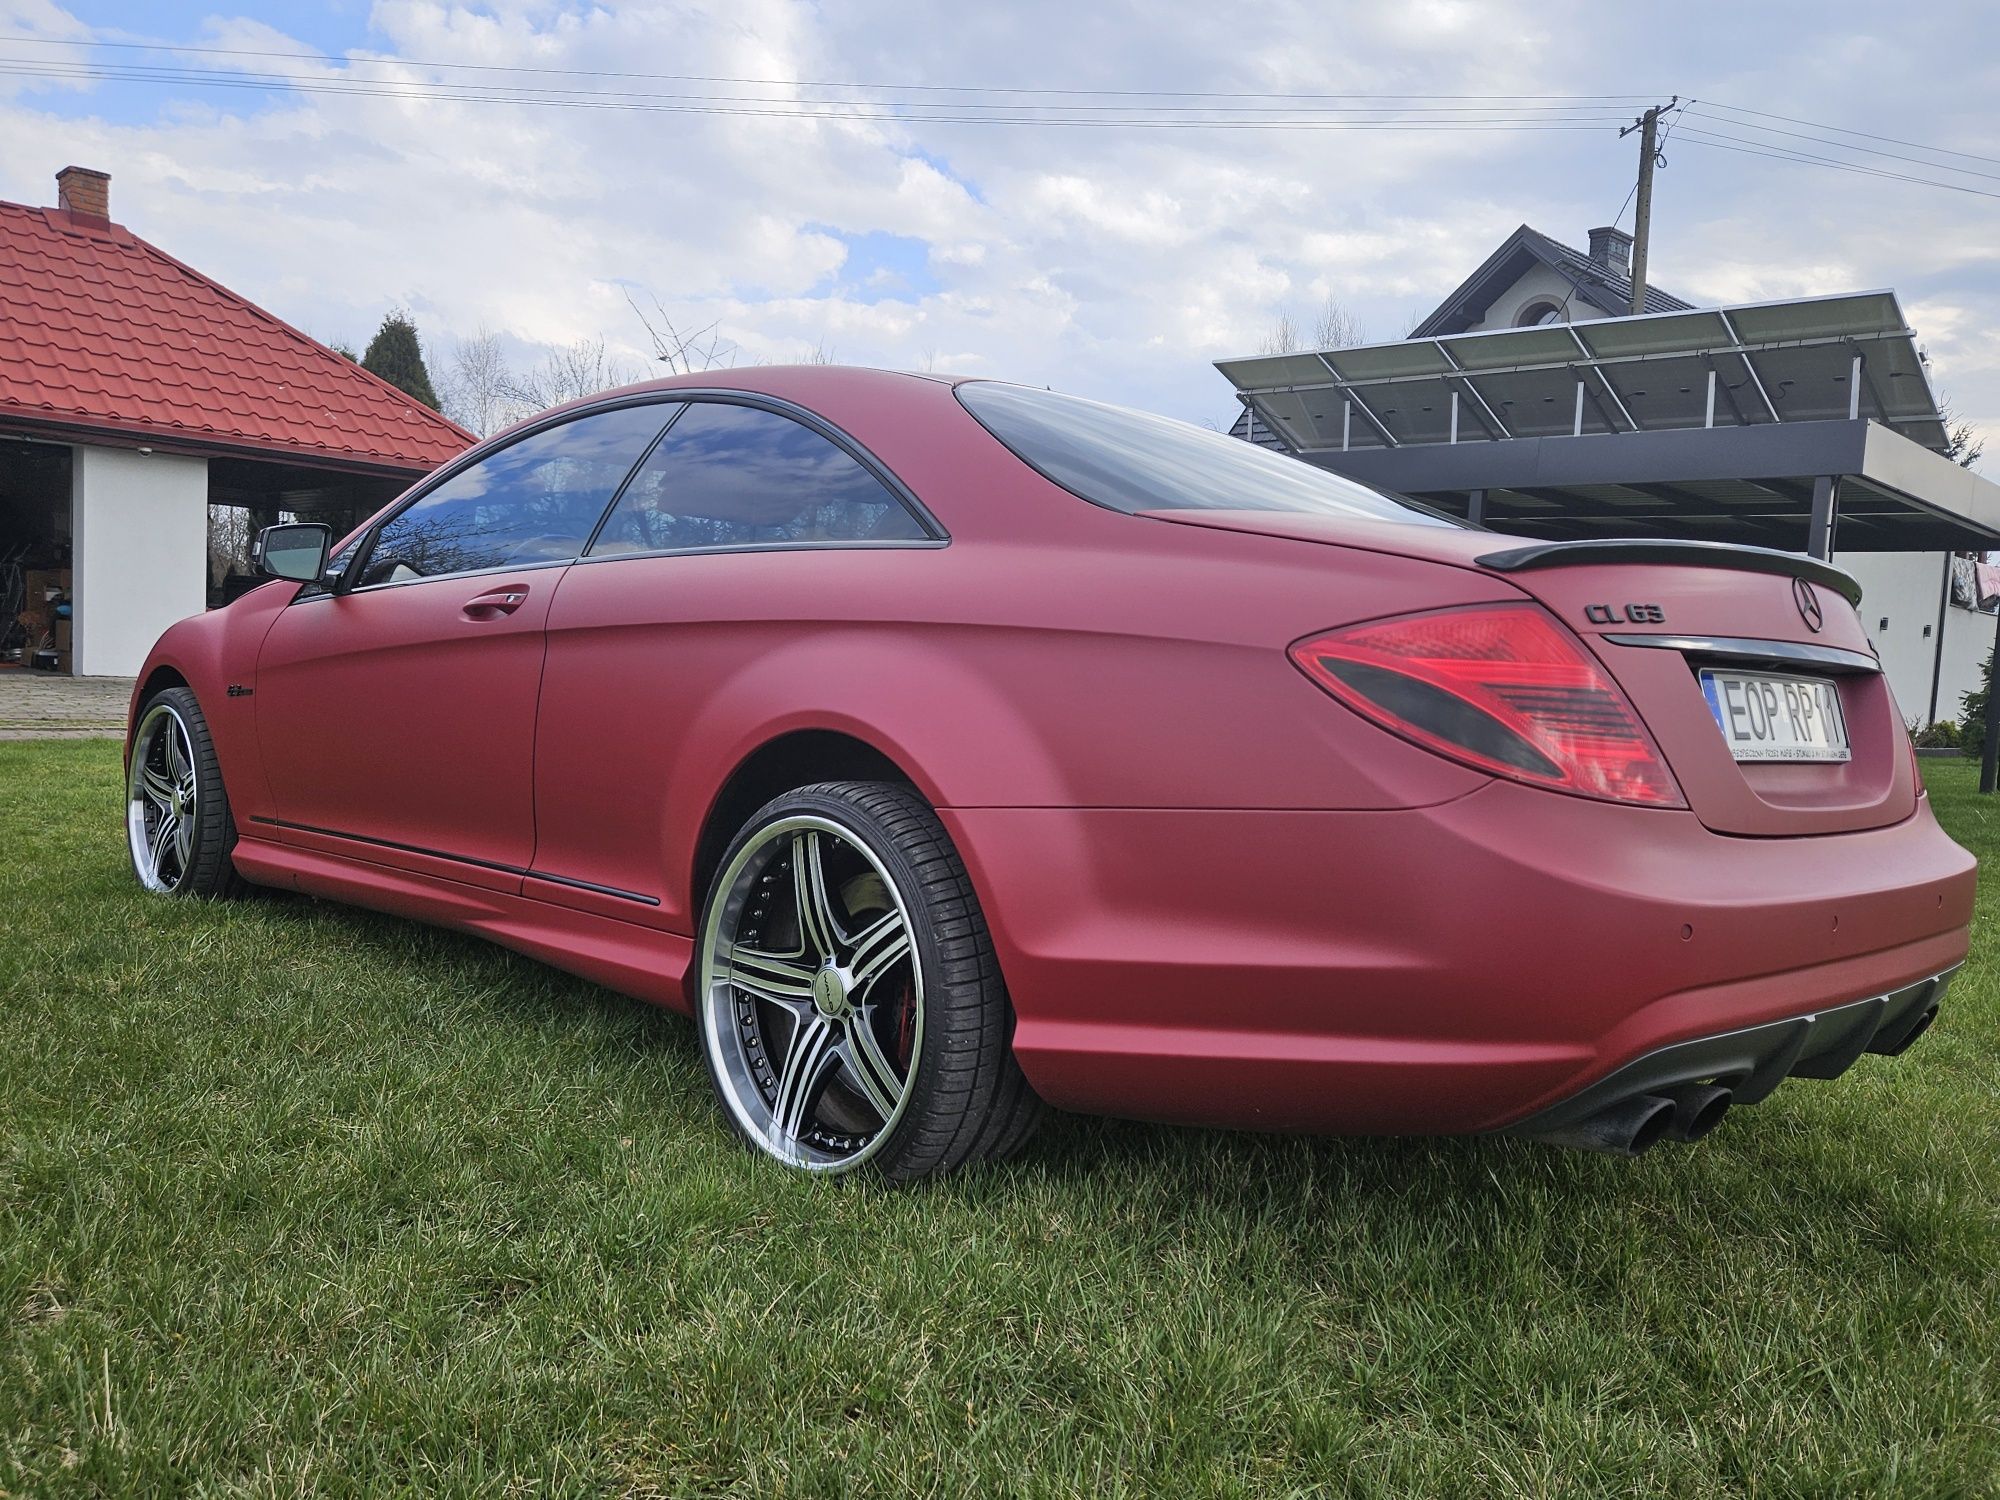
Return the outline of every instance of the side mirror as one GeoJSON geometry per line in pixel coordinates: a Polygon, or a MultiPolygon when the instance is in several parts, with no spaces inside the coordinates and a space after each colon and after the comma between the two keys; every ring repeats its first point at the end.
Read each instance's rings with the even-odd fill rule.
{"type": "Polygon", "coordinates": [[[322,523],[292,523],[266,527],[260,532],[253,547],[252,560],[258,571],[277,578],[306,583],[318,582],[324,576],[332,540],[331,527],[322,523]]]}

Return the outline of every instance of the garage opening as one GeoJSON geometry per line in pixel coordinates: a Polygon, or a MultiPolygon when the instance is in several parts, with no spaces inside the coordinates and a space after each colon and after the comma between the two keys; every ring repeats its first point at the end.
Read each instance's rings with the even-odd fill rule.
{"type": "Polygon", "coordinates": [[[72,566],[72,458],[69,446],[0,438],[0,669],[39,666],[45,670],[70,671],[73,645],[72,566]]]}

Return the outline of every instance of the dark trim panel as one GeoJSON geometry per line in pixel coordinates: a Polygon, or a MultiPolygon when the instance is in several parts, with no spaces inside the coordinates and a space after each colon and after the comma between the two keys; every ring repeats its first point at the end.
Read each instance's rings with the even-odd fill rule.
{"type": "Polygon", "coordinates": [[[363,845],[422,856],[581,890],[655,907],[661,904],[659,898],[577,879],[441,851],[435,849],[253,814],[250,821],[256,824],[334,838],[363,845]]]}
{"type": "Polygon", "coordinates": [[[1506,1134],[1533,1135],[1578,1122],[1617,1102],[1685,1083],[1713,1080],[1732,1090],[1734,1104],[1755,1104],[1789,1077],[1834,1078],[1866,1051],[1895,1056],[1927,1027],[1960,965],[1889,993],[1824,1008],[1803,1015],[1671,1044],[1645,1054],[1526,1119],[1501,1129],[1506,1134]]]}
{"type": "Polygon", "coordinates": [[[573,566],[578,559],[562,559],[509,566],[505,565],[361,585],[342,591],[320,590],[316,592],[306,592],[313,585],[306,585],[290,603],[295,604],[309,603],[315,600],[365,595],[370,593],[452,581],[521,573],[573,566]]]}
{"type": "Polygon", "coordinates": [[[581,560],[596,542],[630,486],[687,410],[687,403],[678,403],[614,488],[609,500],[590,529],[579,549],[576,560],[581,560]]]}
{"type": "Polygon", "coordinates": [[[584,891],[654,907],[661,905],[660,898],[578,879],[531,870],[524,873],[527,879],[584,891]]]}
{"type": "Polygon", "coordinates": [[[829,541],[746,543],[728,545],[612,552],[583,556],[564,566],[581,567],[650,558],[689,557],[751,553],[812,551],[866,551],[939,550],[951,544],[942,538],[884,540],[854,539],[829,541]]]}
{"type": "Polygon", "coordinates": [[[1676,565],[1764,573],[1805,579],[1837,592],[1852,605],[1859,605],[1863,589],[1850,575],[1821,561],[1781,550],[1726,543],[1668,539],[1632,538],[1555,542],[1490,553],[1475,559],[1480,566],[1503,572],[1601,564],[1676,565]]]}
{"type": "Polygon", "coordinates": [[[1742,638],[1668,635],[1602,635],[1602,641],[1621,646],[1674,650],[1715,659],[1755,664],[1814,665],[1846,673],[1880,674],[1880,661],[1867,653],[1803,643],[1742,638]]]}
{"type": "Polygon", "coordinates": [[[388,849],[512,875],[525,876],[528,872],[523,868],[409,844],[253,814],[249,821],[257,824],[313,834],[380,848],[388,849]]]}

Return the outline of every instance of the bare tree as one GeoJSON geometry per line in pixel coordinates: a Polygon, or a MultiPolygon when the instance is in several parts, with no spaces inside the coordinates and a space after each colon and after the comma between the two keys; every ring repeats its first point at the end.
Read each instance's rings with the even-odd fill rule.
{"type": "Polygon", "coordinates": [[[605,339],[580,339],[563,349],[552,351],[533,370],[511,377],[504,395],[525,413],[538,411],[642,379],[642,372],[609,354],[605,339]]]}
{"type": "Polygon", "coordinates": [[[250,552],[254,531],[253,519],[248,509],[238,506],[217,504],[208,506],[208,557],[210,584],[217,587],[231,574],[247,574],[251,572],[250,552]]]}
{"type": "Polygon", "coordinates": [[[1281,310],[1274,321],[1260,347],[1260,352],[1264,354],[1286,354],[1294,352],[1299,348],[1300,342],[1297,327],[1289,310],[1281,310]]]}
{"type": "Polygon", "coordinates": [[[649,297],[653,312],[649,315],[628,290],[627,301],[644,328],[657,360],[666,365],[670,374],[696,373],[713,368],[733,366],[739,351],[737,346],[720,335],[718,321],[690,331],[682,331],[656,297],[649,297]]]}
{"type": "Polygon", "coordinates": [[[1366,342],[1366,334],[1359,320],[1348,311],[1333,292],[1329,292],[1317,314],[1313,330],[1315,347],[1323,349],[1348,347],[1366,342]]]}
{"type": "Polygon", "coordinates": [[[836,350],[829,346],[823,336],[807,353],[801,362],[810,365],[834,365],[839,363],[836,350]]]}
{"type": "Polygon", "coordinates": [[[1348,311],[1335,294],[1330,292],[1314,315],[1309,342],[1289,309],[1280,310],[1259,349],[1263,354],[1288,354],[1304,349],[1320,349],[1346,347],[1365,342],[1366,334],[1359,320],[1348,311]]]}
{"type": "Polygon", "coordinates": [[[509,393],[516,382],[497,337],[483,323],[474,338],[457,341],[440,392],[446,416],[484,438],[517,419],[516,405],[509,393]]]}

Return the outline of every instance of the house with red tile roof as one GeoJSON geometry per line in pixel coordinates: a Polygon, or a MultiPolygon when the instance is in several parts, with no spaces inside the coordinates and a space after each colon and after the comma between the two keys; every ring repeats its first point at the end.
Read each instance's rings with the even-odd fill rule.
{"type": "Polygon", "coordinates": [[[474,441],[474,435],[110,219],[108,175],[74,165],[57,174],[58,205],[51,208],[0,202],[0,648],[62,644],[56,665],[80,675],[130,675],[163,627],[222,598],[229,547],[210,544],[290,514],[352,524],[474,441]]]}

